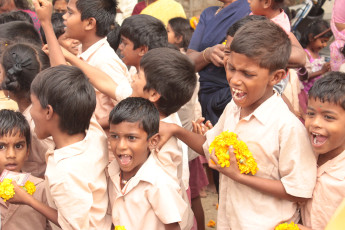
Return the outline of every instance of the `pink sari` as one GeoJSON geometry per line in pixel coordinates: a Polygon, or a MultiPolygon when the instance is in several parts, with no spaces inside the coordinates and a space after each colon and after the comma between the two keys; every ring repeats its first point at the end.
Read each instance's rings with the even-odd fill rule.
{"type": "Polygon", "coordinates": [[[330,53],[331,61],[330,59],[331,70],[334,71],[339,71],[340,66],[344,63],[345,63],[345,58],[341,52],[340,53],[340,49],[344,47],[345,41],[345,30],[339,31],[338,30],[335,25],[334,17],[332,17],[331,24],[331,28],[335,39],[330,46],[330,53]]]}

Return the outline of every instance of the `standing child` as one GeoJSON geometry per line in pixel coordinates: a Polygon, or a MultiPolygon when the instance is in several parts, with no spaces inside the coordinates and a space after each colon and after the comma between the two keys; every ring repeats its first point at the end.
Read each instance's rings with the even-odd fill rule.
{"type": "MultiPolygon", "coordinates": [[[[0,168],[1,174],[5,168],[6,169],[15,172],[22,172],[23,165],[29,154],[30,140],[30,127],[24,116],[21,113],[3,109],[5,110],[0,110],[0,168]]],[[[15,200],[11,199],[5,202],[0,198],[1,224],[1,229],[4,230],[23,229],[32,230],[32,229],[41,230],[51,229],[46,217],[35,210],[31,206],[12,204],[15,200]]],[[[36,190],[32,196],[38,200],[45,203],[47,202],[46,198],[45,185],[44,180],[30,175],[27,179],[35,184],[36,190]]]]}
{"type": "Polygon", "coordinates": [[[50,208],[28,196],[21,196],[17,198],[23,203],[29,205],[44,214],[55,224],[60,225],[62,229],[86,229],[109,230],[111,223],[110,217],[106,215],[108,204],[107,184],[105,170],[108,163],[107,141],[106,136],[102,129],[94,119],[90,121],[96,105],[95,91],[81,70],[71,66],[62,65],[49,68],[39,73],[31,84],[31,95],[32,107],[30,112],[35,124],[35,131],[40,140],[52,135],[56,148],[46,153],[47,167],[45,175],[48,189],[47,196],[50,208]]]}
{"type": "Polygon", "coordinates": [[[306,204],[302,209],[303,224],[308,227],[314,230],[323,230],[344,198],[345,194],[345,138],[345,74],[338,72],[330,72],[322,78],[316,81],[309,92],[308,108],[305,123],[314,152],[318,155],[317,166],[317,180],[312,199],[308,200],[306,204]]]}
{"type": "Polygon", "coordinates": [[[54,149],[54,144],[52,139],[48,138],[40,141],[34,131],[35,125],[30,114],[31,105],[30,92],[30,86],[33,80],[39,72],[49,67],[50,65],[48,56],[38,47],[22,43],[18,43],[13,45],[7,46],[2,55],[0,63],[3,73],[3,77],[1,87],[8,92],[8,96],[16,102],[17,102],[19,111],[23,114],[29,123],[31,131],[31,136],[30,153],[23,166],[23,170],[30,173],[34,176],[44,178],[44,175],[46,168],[45,154],[48,149],[54,149]]]}
{"type": "MultiPolygon", "coordinates": [[[[211,143],[217,135],[224,131],[235,132],[248,146],[257,162],[259,169],[256,176],[241,174],[234,159],[233,149],[229,148],[231,162],[229,167],[222,168],[218,163],[209,165],[221,173],[217,229],[260,229],[267,230],[272,229],[281,222],[299,221],[298,202],[311,197],[316,178],[316,160],[309,143],[307,134],[302,124],[290,111],[279,95],[273,91],[273,86],[278,83],[285,74],[285,70],[290,54],[290,42],[286,33],[277,25],[267,20],[250,22],[236,32],[230,46],[226,45],[224,63],[233,99],[228,105],[216,125],[203,136],[185,130],[176,126],[165,124],[160,127],[162,135],[172,134],[182,140],[200,154],[207,154],[211,143]]],[[[213,153],[211,157],[214,162],[219,162],[213,153]]]]}
{"type": "Polygon", "coordinates": [[[110,177],[109,184],[109,194],[112,213],[113,224],[123,226],[127,229],[153,229],[157,230],[172,229],[188,229],[186,225],[188,221],[185,214],[189,212],[189,205],[182,198],[180,194],[180,187],[162,168],[157,165],[153,156],[156,154],[155,149],[159,139],[158,131],[159,129],[159,112],[151,102],[146,99],[140,98],[133,97],[122,100],[112,111],[109,119],[110,125],[110,140],[111,146],[115,159],[108,167],[108,172],[110,177]]]}
{"type": "Polygon", "coordinates": [[[186,53],[194,30],[193,29],[190,25],[189,21],[185,18],[177,17],[178,18],[173,18],[169,20],[167,27],[168,38],[168,42],[172,44],[177,46],[181,51],[182,52],[186,53]]]}

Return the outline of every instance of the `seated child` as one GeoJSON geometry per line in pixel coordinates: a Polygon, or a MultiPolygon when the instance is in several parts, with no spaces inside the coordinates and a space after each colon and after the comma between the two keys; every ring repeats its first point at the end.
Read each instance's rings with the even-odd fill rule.
{"type": "Polygon", "coordinates": [[[116,160],[110,163],[108,167],[108,172],[110,177],[108,189],[112,213],[112,219],[115,226],[123,226],[127,229],[191,229],[185,225],[189,223],[186,217],[190,207],[182,198],[180,194],[180,186],[160,167],[156,163],[154,156],[159,138],[159,112],[151,102],[146,99],[134,97],[130,97],[121,101],[112,111],[109,116],[110,128],[110,138],[111,148],[116,160]]]}
{"type": "MultiPolygon", "coordinates": [[[[4,169],[16,172],[21,172],[22,167],[29,154],[30,140],[30,127],[24,116],[20,113],[4,109],[0,111],[0,172],[2,173],[4,169]]],[[[0,227],[2,230],[25,229],[30,230],[34,229],[41,230],[51,229],[46,217],[31,207],[26,205],[11,204],[15,200],[11,199],[5,202],[0,198],[1,225],[0,227]]],[[[36,190],[32,196],[38,200],[45,203],[47,202],[46,198],[45,185],[44,180],[30,175],[27,179],[36,185],[36,190]]]]}
{"type": "Polygon", "coordinates": [[[62,65],[49,68],[39,73],[31,84],[31,95],[32,107],[30,112],[35,124],[35,131],[38,138],[43,139],[51,135],[56,145],[55,150],[48,151],[46,155],[47,165],[45,176],[48,188],[47,197],[50,208],[27,196],[19,197],[21,202],[31,206],[45,215],[55,224],[59,225],[63,229],[110,229],[111,220],[106,214],[108,203],[107,184],[105,170],[108,163],[107,141],[106,136],[102,129],[94,119],[90,121],[96,105],[95,91],[81,70],[75,67],[62,65]]]}
{"type": "Polygon", "coordinates": [[[1,64],[3,72],[2,76],[1,85],[2,89],[7,90],[7,95],[17,103],[19,111],[24,115],[30,125],[31,135],[30,153],[23,166],[23,170],[30,173],[34,176],[44,178],[46,163],[45,155],[48,149],[54,149],[54,143],[51,137],[42,140],[38,139],[34,131],[35,125],[30,114],[31,105],[30,92],[30,87],[33,80],[39,72],[51,66],[50,65],[48,56],[38,47],[25,43],[19,43],[12,45],[8,45],[2,53],[1,64]]]}
{"type": "Polygon", "coordinates": [[[322,78],[317,80],[309,91],[309,96],[307,113],[305,123],[314,152],[318,155],[317,166],[317,180],[312,199],[308,200],[302,210],[303,224],[308,227],[314,230],[323,230],[344,198],[345,194],[345,128],[345,73],[335,72],[330,72],[322,78]]]}
{"type": "Polygon", "coordinates": [[[229,167],[221,168],[214,153],[210,156],[215,165],[210,162],[209,166],[221,172],[217,229],[272,229],[281,222],[299,221],[299,215],[297,202],[310,198],[316,181],[316,160],[311,148],[307,133],[301,123],[290,111],[279,95],[273,91],[273,86],[278,83],[285,74],[285,69],[290,55],[291,45],[287,34],[278,26],[269,20],[250,22],[236,32],[230,46],[226,44],[224,64],[233,99],[226,107],[217,124],[203,136],[183,129],[175,125],[161,123],[160,131],[163,140],[174,135],[183,141],[200,154],[208,154],[209,146],[216,136],[225,131],[235,132],[240,140],[245,142],[256,160],[259,169],[255,175],[240,174],[232,148],[229,148],[231,162],[229,167]]]}

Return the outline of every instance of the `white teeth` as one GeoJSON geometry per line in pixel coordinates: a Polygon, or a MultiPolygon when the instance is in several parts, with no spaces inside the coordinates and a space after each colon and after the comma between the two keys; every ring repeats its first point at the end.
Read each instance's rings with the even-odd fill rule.
{"type": "Polygon", "coordinates": [[[321,134],[316,133],[312,132],[311,134],[315,136],[320,136],[321,134]]]}
{"type": "Polygon", "coordinates": [[[235,93],[243,93],[243,91],[238,89],[234,89],[234,88],[231,90],[235,93]]]}

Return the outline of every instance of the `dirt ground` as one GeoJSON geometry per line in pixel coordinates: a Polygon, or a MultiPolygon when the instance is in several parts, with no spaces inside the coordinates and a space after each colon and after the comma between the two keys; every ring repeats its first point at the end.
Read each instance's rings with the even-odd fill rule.
{"type": "MultiPolygon", "coordinates": [[[[208,186],[206,190],[207,197],[202,197],[201,200],[203,206],[205,218],[205,226],[210,220],[214,220],[216,223],[217,217],[217,210],[216,206],[218,202],[218,194],[217,194],[215,189],[214,186],[208,186]]],[[[213,228],[209,227],[206,226],[206,230],[209,230],[216,229],[216,227],[213,228]]]]}

